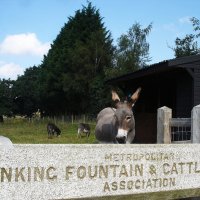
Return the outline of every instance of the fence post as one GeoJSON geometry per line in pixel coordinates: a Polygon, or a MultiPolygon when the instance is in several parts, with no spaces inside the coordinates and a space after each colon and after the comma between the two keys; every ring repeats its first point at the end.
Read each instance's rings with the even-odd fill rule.
{"type": "Polygon", "coordinates": [[[64,124],[64,115],[62,115],[62,121],[64,124]]]}
{"type": "Polygon", "coordinates": [[[74,115],[72,113],[71,118],[72,124],[74,124],[74,115]]]}
{"type": "Polygon", "coordinates": [[[198,106],[193,107],[191,114],[191,143],[200,143],[200,105],[196,105],[198,106]]]}
{"type": "Polygon", "coordinates": [[[172,109],[169,108],[165,106],[164,107],[158,108],[157,113],[157,143],[163,143],[167,144],[171,143],[171,137],[170,124],[170,120],[172,117],[172,109]]]}

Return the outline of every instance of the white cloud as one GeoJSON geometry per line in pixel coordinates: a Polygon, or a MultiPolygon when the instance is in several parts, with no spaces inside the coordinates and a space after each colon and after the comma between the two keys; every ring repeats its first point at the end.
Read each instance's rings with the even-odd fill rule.
{"type": "Polygon", "coordinates": [[[170,23],[168,24],[164,24],[163,26],[164,30],[172,32],[177,32],[178,31],[177,27],[174,23],[170,23]]]}
{"type": "Polygon", "coordinates": [[[47,53],[50,47],[50,43],[44,43],[40,42],[35,33],[22,33],[24,34],[8,35],[0,44],[0,53],[3,54],[25,55],[31,55],[42,56],[47,53]]]}
{"type": "Polygon", "coordinates": [[[22,75],[24,71],[24,69],[19,65],[14,63],[10,63],[0,62],[0,78],[8,79],[10,78],[12,80],[16,80],[18,75],[22,75]]]}
{"type": "Polygon", "coordinates": [[[190,22],[191,17],[187,16],[183,17],[178,19],[179,23],[184,24],[191,24],[191,20],[190,22]]]}

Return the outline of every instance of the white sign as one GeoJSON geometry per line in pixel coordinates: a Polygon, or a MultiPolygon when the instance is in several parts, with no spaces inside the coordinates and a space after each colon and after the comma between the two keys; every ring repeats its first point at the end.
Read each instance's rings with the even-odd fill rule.
{"type": "Polygon", "coordinates": [[[124,195],[162,191],[170,191],[184,189],[200,188],[200,145],[189,144],[185,145],[156,145],[134,145],[136,144],[128,145],[69,145],[14,145],[14,148],[9,150],[0,150],[0,200],[19,199],[64,199],[94,197],[124,195]]]}

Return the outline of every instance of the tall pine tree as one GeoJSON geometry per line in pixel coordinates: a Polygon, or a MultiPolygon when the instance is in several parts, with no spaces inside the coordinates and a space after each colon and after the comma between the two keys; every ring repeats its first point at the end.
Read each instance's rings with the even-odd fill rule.
{"type": "MultiPolygon", "coordinates": [[[[113,50],[111,36],[109,31],[107,31],[98,10],[89,2],[87,6],[83,6],[81,10],[77,10],[74,17],[69,17],[68,21],[61,30],[59,34],[53,43],[49,51],[47,56],[45,56],[43,62],[40,67],[41,69],[41,75],[40,79],[41,85],[41,91],[43,110],[45,110],[51,114],[67,112],[73,113],[94,112],[99,104],[105,104],[99,98],[94,100],[90,98],[97,95],[100,98],[104,99],[105,93],[104,89],[100,88],[98,92],[95,88],[96,80],[103,82],[105,77],[104,72],[111,66],[113,50]],[[101,94],[98,93],[102,90],[101,94]]],[[[101,84],[102,87],[105,87],[101,84]]]]}

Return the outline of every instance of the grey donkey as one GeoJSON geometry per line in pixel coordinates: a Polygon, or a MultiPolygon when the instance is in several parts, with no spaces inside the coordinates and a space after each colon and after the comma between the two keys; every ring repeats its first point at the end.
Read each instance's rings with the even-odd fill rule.
{"type": "Polygon", "coordinates": [[[87,139],[90,135],[90,128],[89,124],[83,123],[79,123],[78,127],[78,131],[77,136],[80,137],[83,135],[87,136],[87,139]]]}
{"type": "Polygon", "coordinates": [[[112,91],[112,99],[115,103],[115,108],[108,107],[99,112],[98,116],[97,117],[97,123],[95,129],[95,136],[97,140],[101,143],[118,143],[117,139],[122,139],[124,140],[126,144],[131,144],[135,136],[135,121],[134,116],[132,110],[132,108],[137,100],[138,100],[141,90],[139,87],[131,97],[129,102],[125,101],[126,102],[121,102],[119,97],[117,93],[114,91],[112,91]]]}

